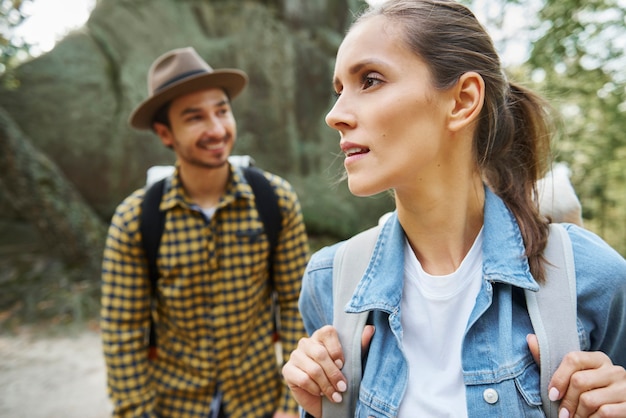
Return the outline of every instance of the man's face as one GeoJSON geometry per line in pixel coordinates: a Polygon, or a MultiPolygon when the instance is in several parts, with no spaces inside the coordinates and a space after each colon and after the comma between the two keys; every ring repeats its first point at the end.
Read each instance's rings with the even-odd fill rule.
{"type": "Polygon", "coordinates": [[[155,131],[160,137],[164,145],[172,148],[176,152],[180,165],[190,165],[208,168],[218,168],[226,164],[236,139],[236,122],[232,112],[229,100],[225,92],[218,88],[210,88],[178,97],[171,102],[168,113],[170,124],[169,128],[163,124],[155,123],[155,131]]]}

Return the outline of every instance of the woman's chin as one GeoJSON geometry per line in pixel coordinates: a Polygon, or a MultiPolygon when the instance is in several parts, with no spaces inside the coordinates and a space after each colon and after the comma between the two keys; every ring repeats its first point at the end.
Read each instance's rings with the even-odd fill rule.
{"type": "Polygon", "coordinates": [[[368,182],[359,181],[355,179],[348,178],[348,187],[350,191],[354,196],[361,197],[367,197],[372,196],[385,191],[387,189],[382,189],[368,182]]]}

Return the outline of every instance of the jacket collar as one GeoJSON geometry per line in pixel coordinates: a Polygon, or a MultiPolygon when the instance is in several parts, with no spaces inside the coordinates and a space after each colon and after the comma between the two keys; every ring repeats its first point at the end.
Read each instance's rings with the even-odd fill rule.
{"type": "MultiPolygon", "coordinates": [[[[488,281],[505,283],[525,289],[538,290],[539,286],[531,275],[520,230],[513,215],[501,199],[485,186],[483,259],[483,278],[488,281]]],[[[346,307],[346,312],[358,312],[376,309],[393,313],[399,309],[402,291],[404,272],[404,255],[405,235],[395,211],[381,229],[368,266],[351,299],[346,307]]]]}
{"type": "Polygon", "coordinates": [[[489,188],[485,187],[484,233],[483,252],[483,272],[485,279],[494,282],[501,282],[510,284],[514,286],[532,290],[539,290],[539,286],[531,275],[522,235],[514,215],[506,206],[502,199],[492,192],[489,188]]]}

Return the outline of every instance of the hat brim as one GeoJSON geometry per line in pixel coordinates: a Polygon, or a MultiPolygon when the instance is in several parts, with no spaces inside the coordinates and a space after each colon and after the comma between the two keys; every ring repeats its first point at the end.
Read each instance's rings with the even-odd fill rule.
{"type": "Polygon", "coordinates": [[[201,90],[212,88],[219,88],[223,89],[231,100],[241,93],[247,84],[248,78],[244,72],[236,69],[221,69],[211,72],[193,76],[172,84],[163,89],[141,103],[134,110],[129,118],[129,122],[131,126],[137,129],[152,129],[153,119],[155,114],[162,106],[180,96],[201,90]]]}

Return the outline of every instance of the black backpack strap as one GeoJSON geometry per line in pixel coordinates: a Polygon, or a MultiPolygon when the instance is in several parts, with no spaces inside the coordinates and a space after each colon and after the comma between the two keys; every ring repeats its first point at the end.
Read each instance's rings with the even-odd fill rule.
{"type": "Polygon", "coordinates": [[[275,250],[278,244],[278,237],[281,229],[282,219],[278,202],[278,198],[272,186],[260,169],[251,166],[243,169],[244,176],[251,187],[255,196],[257,210],[264,225],[265,232],[270,243],[270,260],[273,261],[275,250]]]}
{"type": "MultiPolygon", "coordinates": [[[[166,179],[162,179],[152,185],[147,189],[141,204],[140,225],[140,229],[142,244],[147,262],[153,303],[156,295],[156,287],[159,274],[157,266],[157,259],[161,238],[163,232],[165,219],[165,213],[159,209],[162,198],[165,185],[166,179]]],[[[149,337],[149,357],[153,359],[156,354],[156,332],[151,318],[149,337]]]]}
{"type": "Polygon", "coordinates": [[[140,225],[140,230],[142,239],[142,243],[148,265],[149,275],[152,289],[155,289],[158,278],[157,259],[158,251],[164,226],[165,217],[165,213],[159,209],[163,194],[166,179],[162,179],[149,187],[146,192],[141,206],[140,225]]]}
{"type": "Polygon", "coordinates": [[[278,303],[274,285],[273,268],[274,261],[279,235],[282,225],[282,218],[278,202],[278,198],[273,188],[261,170],[255,167],[250,166],[243,168],[244,176],[251,187],[255,196],[256,206],[270,244],[269,265],[269,283],[272,301],[273,335],[274,342],[277,342],[280,338],[278,331],[280,327],[278,303]]]}

